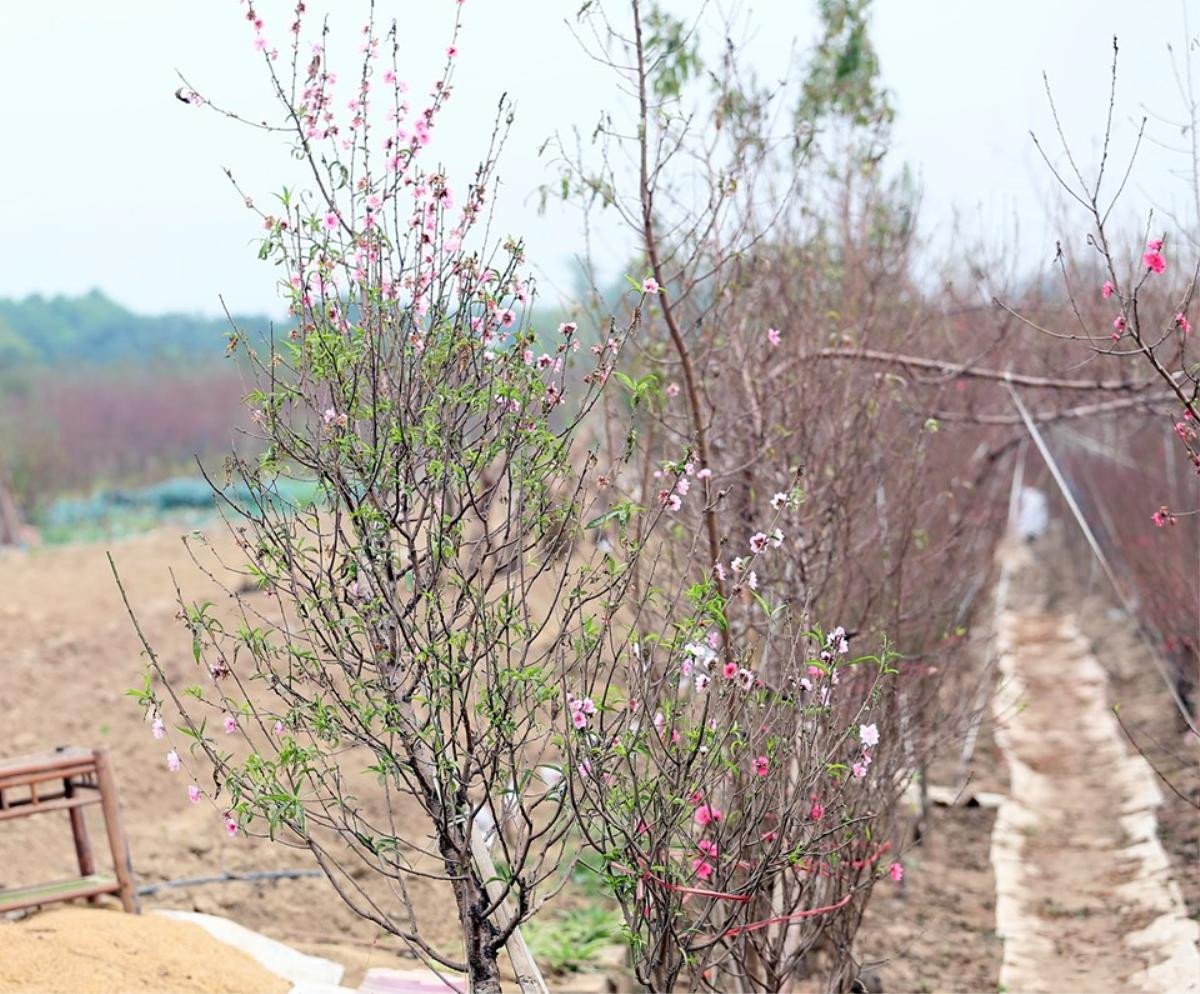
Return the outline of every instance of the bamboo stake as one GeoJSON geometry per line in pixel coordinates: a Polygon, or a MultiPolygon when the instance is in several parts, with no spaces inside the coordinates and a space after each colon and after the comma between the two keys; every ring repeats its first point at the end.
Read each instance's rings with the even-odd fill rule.
{"type": "MultiPolygon", "coordinates": [[[[549,994],[547,985],[518,926],[513,929],[506,943],[506,948],[523,994],[549,994]]],[[[497,872],[479,825],[473,824],[471,830],[471,845],[472,855],[490,898],[495,902],[503,892],[504,886],[497,872]]],[[[506,898],[498,907],[495,914],[501,928],[505,928],[513,921],[514,913],[509,902],[506,898]]]]}

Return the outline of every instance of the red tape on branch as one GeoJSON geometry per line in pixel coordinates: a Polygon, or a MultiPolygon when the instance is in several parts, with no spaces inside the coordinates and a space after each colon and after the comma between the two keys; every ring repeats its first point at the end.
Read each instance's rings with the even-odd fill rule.
{"type": "Polygon", "coordinates": [[[802,911],[787,915],[779,916],[741,926],[737,926],[722,933],[722,937],[732,937],[742,933],[757,930],[775,924],[789,922],[838,910],[848,904],[853,897],[853,892],[846,895],[839,901],[831,905],[802,911]]]}
{"type": "Polygon", "coordinates": [[[738,902],[748,902],[752,896],[748,894],[733,894],[673,884],[645,871],[642,876],[646,879],[651,880],[672,891],[684,894],[738,902]]]}

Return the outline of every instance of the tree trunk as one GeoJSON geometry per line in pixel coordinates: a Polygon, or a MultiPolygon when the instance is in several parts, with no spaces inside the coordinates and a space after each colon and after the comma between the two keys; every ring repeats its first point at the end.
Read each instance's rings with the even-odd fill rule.
{"type": "Polygon", "coordinates": [[[501,994],[498,959],[495,947],[496,929],[486,915],[490,900],[485,889],[478,881],[468,849],[464,852],[446,854],[446,866],[454,881],[453,885],[464,937],[465,956],[468,968],[469,991],[473,994],[501,994]]]}
{"type": "Polygon", "coordinates": [[[0,546],[17,544],[20,540],[22,521],[15,502],[7,485],[2,471],[0,471],[0,546]]]}

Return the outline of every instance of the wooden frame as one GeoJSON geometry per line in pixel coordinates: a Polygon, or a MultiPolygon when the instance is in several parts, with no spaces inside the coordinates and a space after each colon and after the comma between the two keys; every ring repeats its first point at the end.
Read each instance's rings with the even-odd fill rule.
{"type": "Polygon", "coordinates": [[[127,912],[136,914],[139,910],[128,846],[120,816],[115,783],[107,751],[100,749],[61,748],[51,755],[20,758],[0,761],[0,824],[7,820],[65,810],[69,818],[80,876],[69,880],[28,887],[0,890],[0,912],[9,911],[83,897],[92,901],[101,894],[117,894],[127,912]],[[98,875],[82,809],[93,804],[101,807],[116,876],[98,875]]]}

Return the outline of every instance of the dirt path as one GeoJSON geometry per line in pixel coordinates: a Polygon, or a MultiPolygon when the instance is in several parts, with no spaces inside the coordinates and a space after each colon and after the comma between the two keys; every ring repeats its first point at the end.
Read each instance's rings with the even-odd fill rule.
{"type": "MultiPolygon", "coordinates": [[[[1010,766],[1011,794],[999,810],[993,833],[992,860],[995,872],[997,930],[1005,941],[999,988],[1011,992],[1200,991],[1200,926],[1185,916],[1183,902],[1157,834],[1155,810],[1163,801],[1156,777],[1147,763],[1129,748],[1108,705],[1106,672],[1068,613],[1046,613],[1017,599],[999,618],[1000,684],[994,702],[997,741],[1010,766]]],[[[1014,576],[1028,575],[1033,559],[1022,547],[1008,561],[1014,576]]]]}

